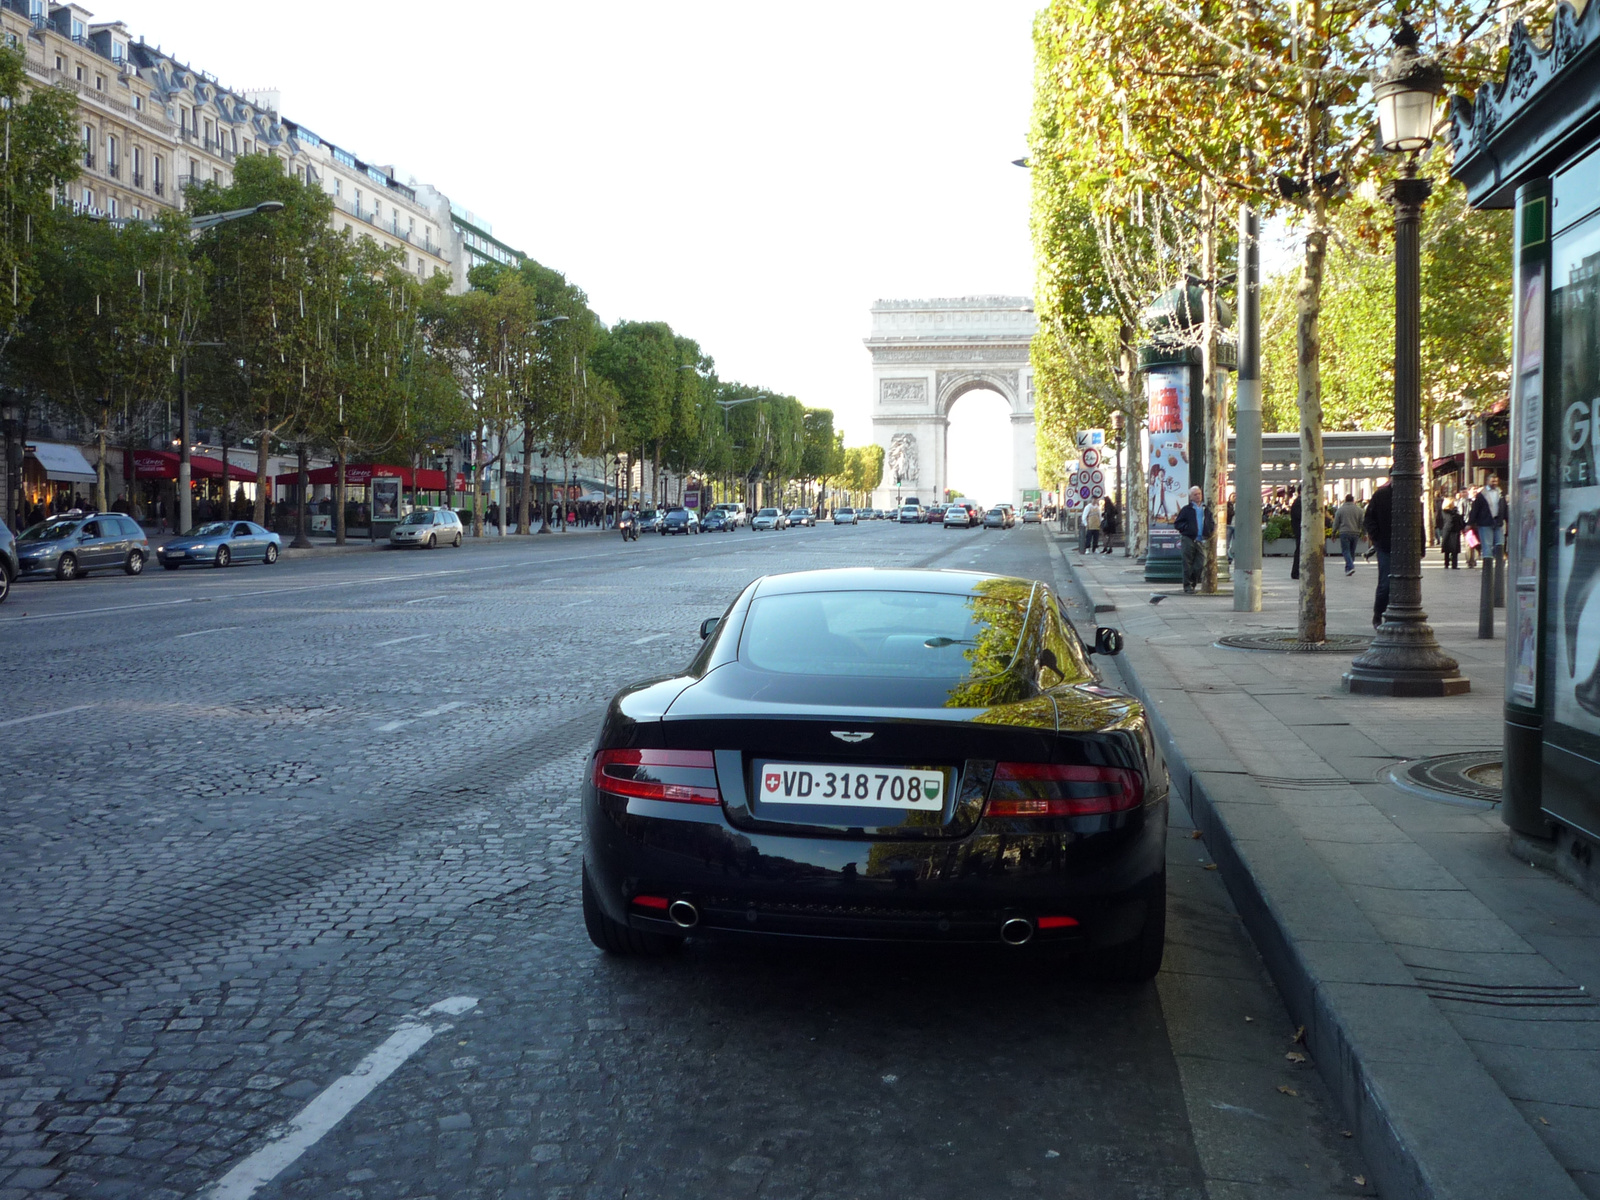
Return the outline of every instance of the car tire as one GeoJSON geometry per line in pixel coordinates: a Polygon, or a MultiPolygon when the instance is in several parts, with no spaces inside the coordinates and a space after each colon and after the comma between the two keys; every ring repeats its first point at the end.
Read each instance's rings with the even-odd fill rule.
{"type": "Polygon", "coordinates": [[[1164,954],[1166,919],[1166,879],[1165,872],[1149,890],[1145,923],[1138,936],[1128,942],[1092,952],[1087,958],[1087,965],[1096,978],[1112,983],[1137,984],[1152,980],[1160,969],[1164,954]]]}
{"type": "Polygon", "coordinates": [[[12,578],[9,569],[0,564],[0,603],[3,603],[10,593],[12,582],[12,578]]]}
{"type": "Polygon", "coordinates": [[[76,557],[71,554],[63,554],[58,561],[55,573],[56,579],[64,581],[73,579],[79,576],[78,563],[76,557]]]}
{"type": "Polygon", "coordinates": [[[170,571],[178,570],[182,564],[175,562],[167,562],[163,561],[161,565],[166,569],[170,571]]]}
{"type": "Polygon", "coordinates": [[[130,551],[124,564],[125,573],[133,577],[141,574],[145,563],[145,556],[141,551],[137,550],[130,551]]]}
{"type": "Polygon", "coordinates": [[[460,548],[462,545],[462,536],[459,532],[455,536],[453,543],[454,548],[460,548]]]}
{"type": "Polygon", "coordinates": [[[229,566],[231,559],[231,552],[226,544],[218,547],[214,562],[214,566],[218,568],[225,568],[229,566]]]}
{"type": "Polygon", "coordinates": [[[425,545],[426,549],[431,550],[437,548],[437,539],[436,535],[431,534],[425,545]]]}
{"type": "Polygon", "coordinates": [[[594,893],[585,867],[582,873],[582,904],[585,927],[592,943],[606,953],[619,956],[659,957],[673,953],[682,947],[684,939],[671,935],[640,932],[614,920],[605,913],[594,893]]]}
{"type": "Polygon", "coordinates": [[[269,543],[264,554],[264,563],[267,565],[272,565],[279,559],[279,550],[276,544],[269,543]]]}

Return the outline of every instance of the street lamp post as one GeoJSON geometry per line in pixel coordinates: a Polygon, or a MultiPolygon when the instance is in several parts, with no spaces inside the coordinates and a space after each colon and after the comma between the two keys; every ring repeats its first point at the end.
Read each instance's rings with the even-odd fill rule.
{"type": "MultiPolygon", "coordinates": [[[[192,434],[187,382],[187,357],[189,348],[223,346],[217,342],[191,342],[182,347],[179,363],[180,421],[180,440],[177,488],[178,496],[177,533],[186,534],[192,528],[191,463],[191,448],[192,434]]],[[[252,207],[196,216],[189,220],[189,232],[196,234],[228,222],[259,214],[267,214],[281,211],[285,205],[279,201],[266,201],[252,207]]],[[[227,481],[224,463],[224,488],[227,481]]]]}
{"type": "Polygon", "coordinates": [[[1403,20],[1389,64],[1378,74],[1375,89],[1383,148],[1406,156],[1401,175],[1385,189],[1395,213],[1395,361],[1393,455],[1391,477],[1390,600],[1370,649],[1353,660],[1341,683],[1351,693],[1407,697],[1457,695],[1468,691],[1471,683],[1460,675],[1458,662],[1441,651],[1421,604],[1420,312],[1419,224],[1432,181],[1415,176],[1415,155],[1432,143],[1435,99],[1443,91],[1443,75],[1438,65],[1418,52],[1416,32],[1403,20]]]}

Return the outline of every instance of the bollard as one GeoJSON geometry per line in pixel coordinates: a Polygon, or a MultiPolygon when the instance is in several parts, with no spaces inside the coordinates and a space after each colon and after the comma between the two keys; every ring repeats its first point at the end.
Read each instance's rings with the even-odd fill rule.
{"type": "Polygon", "coordinates": [[[1486,556],[1483,560],[1483,569],[1480,582],[1480,605],[1478,639],[1492,639],[1494,635],[1494,607],[1493,603],[1494,589],[1492,556],[1486,556]]]}
{"type": "Polygon", "coordinates": [[[1494,555],[1494,576],[1493,603],[1495,608],[1505,608],[1505,577],[1507,558],[1505,546],[1500,546],[1494,555]]]}

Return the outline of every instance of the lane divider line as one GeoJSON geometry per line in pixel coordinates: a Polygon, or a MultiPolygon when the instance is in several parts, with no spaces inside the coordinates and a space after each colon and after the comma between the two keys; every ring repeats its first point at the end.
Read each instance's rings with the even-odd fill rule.
{"type": "Polygon", "coordinates": [[[418,634],[394,638],[379,642],[374,644],[374,648],[390,646],[424,638],[430,636],[427,634],[418,634]]]}
{"type": "Polygon", "coordinates": [[[56,717],[95,707],[93,703],[85,703],[67,708],[0,721],[0,728],[4,728],[19,725],[24,723],[56,717]]]}
{"type": "Polygon", "coordinates": [[[671,633],[660,633],[653,635],[649,635],[633,641],[631,645],[641,645],[673,636],[671,633]]]}
{"type": "Polygon", "coordinates": [[[176,639],[184,639],[219,632],[229,631],[237,629],[242,627],[217,627],[175,635],[176,639]]]}
{"type": "MultiPolygon", "coordinates": [[[[273,1132],[267,1143],[247,1157],[201,1195],[207,1200],[247,1200],[305,1153],[434,1036],[453,1027],[448,1021],[432,1025],[421,1020],[407,1020],[397,1027],[388,1039],[367,1055],[349,1073],[336,1080],[305,1105],[296,1116],[273,1132]]],[[[430,1006],[421,1016],[460,1016],[477,1006],[477,997],[455,995],[430,1006]]]]}

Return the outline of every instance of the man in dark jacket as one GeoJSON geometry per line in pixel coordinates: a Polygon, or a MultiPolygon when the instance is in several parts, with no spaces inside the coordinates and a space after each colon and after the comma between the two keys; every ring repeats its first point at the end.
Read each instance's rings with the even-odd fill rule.
{"type": "Polygon", "coordinates": [[[1290,579],[1300,579],[1300,569],[1302,534],[1301,528],[1302,516],[1302,505],[1300,496],[1297,490],[1293,492],[1293,500],[1289,507],[1289,513],[1295,545],[1290,579]]]}
{"type": "Polygon", "coordinates": [[[1188,503],[1175,516],[1174,527],[1182,538],[1183,589],[1186,594],[1193,594],[1202,583],[1206,562],[1207,547],[1214,544],[1215,530],[1215,517],[1211,506],[1205,504],[1202,488],[1191,486],[1188,503]]]}
{"type": "Polygon", "coordinates": [[[1375,550],[1378,564],[1378,578],[1372,623],[1375,629],[1380,626],[1389,603],[1390,581],[1390,561],[1392,518],[1392,487],[1387,481],[1376,489],[1367,506],[1363,521],[1364,531],[1375,550]]]}

